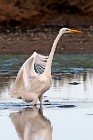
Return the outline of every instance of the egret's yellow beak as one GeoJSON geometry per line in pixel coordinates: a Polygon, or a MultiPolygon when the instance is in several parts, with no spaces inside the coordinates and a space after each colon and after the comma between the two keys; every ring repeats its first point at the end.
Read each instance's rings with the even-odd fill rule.
{"type": "Polygon", "coordinates": [[[75,32],[80,33],[82,31],[71,29],[68,30],[71,32],[75,32]]]}

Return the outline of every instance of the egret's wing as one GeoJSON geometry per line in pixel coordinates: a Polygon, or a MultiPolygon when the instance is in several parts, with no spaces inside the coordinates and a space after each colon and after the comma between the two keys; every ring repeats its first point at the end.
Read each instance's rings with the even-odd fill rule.
{"type": "Polygon", "coordinates": [[[17,97],[22,97],[23,92],[28,91],[30,90],[30,92],[33,88],[35,91],[35,86],[36,84],[39,85],[39,74],[43,73],[44,70],[47,62],[47,58],[49,57],[41,55],[35,52],[36,53],[32,53],[34,54],[28,59],[26,61],[22,66],[17,75],[14,86],[11,93],[11,96],[15,97],[19,98],[17,97]]]}
{"type": "MultiPolygon", "coordinates": [[[[29,63],[31,68],[32,67],[34,58],[34,54],[28,59],[27,59],[20,69],[17,75],[14,85],[10,94],[12,97],[17,97],[17,98],[21,97],[22,94],[25,90],[25,86],[24,86],[26,82],[27,84],[27,80],[28,80],[26,76],[26,78],[22,75],[24,75],[24,67],[25,69],[27,65],[27,70],[28,71],[29,63]],[[26,81],[25,83],[23,82],[26,81]],[[23,79],[24,78],[26,79],[23,79]]],[[[29,73],[27,71],[27,75],[28,77],[29,73]]]]}
{"type": "Polygon", "coordinates": [[[30,91],[35,92],[38,88],[39,90],[42,84],[42,80],[40,80],[40,73],[41,75],[44,71],[47,61],[47,58],[49,57],[41,55],[35,52],[33,55],[33,58],[32,58],[25,63],[23,70],[23,80],[24,86],[26,91],[30,91]]]}
{"type": "Polygon", "coordinates": [[[41,74],[44,72],[46,65],[48,57],[48,56],[41,55],[37,53],[36,56],[35,61],[34,68],[36,72],[36,73],[41,74]]]}

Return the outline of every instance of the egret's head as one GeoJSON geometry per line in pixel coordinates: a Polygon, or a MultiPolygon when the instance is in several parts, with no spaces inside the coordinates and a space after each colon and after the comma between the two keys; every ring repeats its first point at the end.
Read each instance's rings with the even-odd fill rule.
{"type": "Polygon", "coordinates": [[[71,29],[67,28],[63,28],[59,30],[61,31],[60,32],[61,34],[66,33],[80,33],[82,31],[71,29]]]}

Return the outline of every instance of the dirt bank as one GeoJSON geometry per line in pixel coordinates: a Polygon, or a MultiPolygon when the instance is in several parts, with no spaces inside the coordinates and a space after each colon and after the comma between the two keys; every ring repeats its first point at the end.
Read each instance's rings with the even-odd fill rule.
{"type": "Polygon", "coordinates": [[[93,3],[91,0],[85,1],[87,0],[46,0],[48,1],[42,0],[1,0],[0,3],[0,53],[31,53],[35,51],[42,53],[49,53],[54,40],[58,33],[59,29],[65,26],[66,27],[81,29],[83,32],[79,34],[73,34],[65,35],[60,39],[56,52],[59,53],[93,53],[93,3]]]}
{"type": "MultiPolygon", "coordinates": [[[[61,27],[56,27],[52,26],[54,27],[40,27],[32,29],[21,30],[21,29],[14,30],[10,30],[8,29],[4,31],[4,29],[0,34],[0,53],[6,54],[7,53],[18,54],[22,53],[23,54],[30,54],[34,51],[36,51],[39,53],[49,53],[52,46],[53,42],[57,35],[61,27]]],[[[82,33],[66,34],[64,34],[62,38],[60,40],[57,47],[56,53],[93,53],[93,29],[92,25],[89,29],[85,29],[77,28],[82,30],[82,33]]]]}

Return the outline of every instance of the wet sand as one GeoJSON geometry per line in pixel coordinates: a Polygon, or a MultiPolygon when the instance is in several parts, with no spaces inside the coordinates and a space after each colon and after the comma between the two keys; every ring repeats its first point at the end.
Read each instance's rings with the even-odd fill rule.
{"type": "MultiPolygon", "coordinates": [[[[35,51],[39,53],[45,54],[43,53],[49,53],[51,49],[53,42],[57,35],[59,31],[62,26],[56,26],[48,27],[44,26],[42,27],[33,28],[19,29],[13,29],[1,30],[0,37],[0,53],[3,54],[31,54],[35,51]]],[[[79,33],[64,34],[60,40],[57,47],[56,52],[57,53],[93,53],[93,28],[91,25],[90,28],[75,27],[75,28],[80,30],[83,32],[79,33]]],[[[74,28],[73,26],[72,28],[74,28]]]]}

